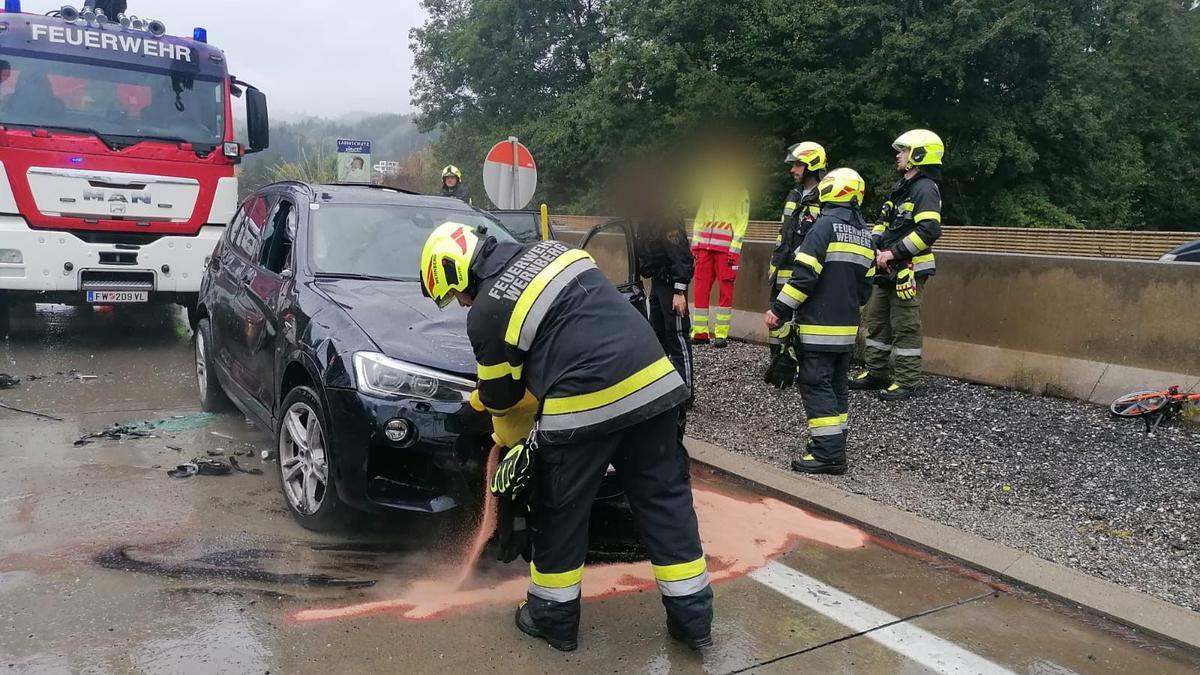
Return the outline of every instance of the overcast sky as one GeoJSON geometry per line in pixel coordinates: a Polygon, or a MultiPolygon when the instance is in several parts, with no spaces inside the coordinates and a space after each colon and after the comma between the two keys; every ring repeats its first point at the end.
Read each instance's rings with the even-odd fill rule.
{"type": "MultiPolygon", "coordinates": [[[[412,59],[408,35],[409,29],[422,23],[424,16],[417,0],[292,0],[128,0],[129,14],[163,20],[170,35],[191,37],[193,26],[207,27],[210,43],[226,52],[231,73],[263,90],[276,117],[292,117],[305,114],[335,116],[349,112],[409,112],[412,59]]],[[[44,13],[67,4],[82,6],[82,0],[23,0],[23,11],[44,13]]]]}

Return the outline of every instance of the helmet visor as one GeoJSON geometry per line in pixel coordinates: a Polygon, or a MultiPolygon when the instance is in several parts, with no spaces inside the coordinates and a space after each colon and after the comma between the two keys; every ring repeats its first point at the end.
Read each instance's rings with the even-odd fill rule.
{"type": "Polygon", "coordinates": [[[445,309],[455,299],[455,295],[453,293],[449,293],[444,296],[440,298],[434,298],[434,301],[440,309],[445,309]]]}

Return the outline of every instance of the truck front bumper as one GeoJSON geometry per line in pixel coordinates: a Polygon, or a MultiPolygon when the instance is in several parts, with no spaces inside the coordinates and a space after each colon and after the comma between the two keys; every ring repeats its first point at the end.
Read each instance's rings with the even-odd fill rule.
{"type": "Polygon", "coordinates": [[[205,262],[224,230],[223,226],[207,225],[194,237],[165,236],[152,240],[144,235],[135,235],[129,238],[130,243],[119,243],[119,235],[106,237],[106,243],[94,243],[80,237],[92,234],[30,229],[21,216],[0,216],[0,294],[40,296],[45,302],[82,302],[89,287],[117,290],[149,290],[150,301],[177,302],[199,292],[205,262]]]}

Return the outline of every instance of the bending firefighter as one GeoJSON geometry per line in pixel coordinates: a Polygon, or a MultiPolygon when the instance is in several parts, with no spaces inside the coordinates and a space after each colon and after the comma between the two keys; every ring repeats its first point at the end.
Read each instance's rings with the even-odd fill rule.
{"type": "Polygon", "coordinates": [[[932,246],[940,236],[942,203],[939,186],[944,149],[943,141],[931,131],[918,129],[902,134],[894,143],[897,170],[904,175],[895,185],[873,230],[877,249],[875,286],[866,309],[865,370],[851,378],[850,386],[855,389],[884,389],[878,394],[881,400],[899,400],[912,396],[922,383],[922,335],[920,309],[926,281],[937,272],[932,246]]]}
{"type": "Polygon", "coordinates": [[[726,347],[732,318],[733,292],[739,266],[743,239],[748,224],[749,198],[747,189],[719,183],[705,193],[693,223],[692,250],[695,256],[694,303],[691,334],[695,343],[708,343],[710,338],[710,318],[712,325],[713,347],[726,347]],[[710,295],[714,280],[718,286],[718,298],[715,314],[710,317],[710,295]]]}
{"type": "Polygon", "coordinates": [[[794,318],[797,328],[767,374],[767,381],[783,389],[790,385],[798,364],[799,387],[806,413],[810,440],[800,458],[791,462],[794,470],[807,473],[843,474],[847,469],[846,440],[848,425],[848,377],[850,357],[857,337],[860,309],[868,297],[875,261],[869,228],[859,212],[866,186],[857,172],[843,168],[830,172],[818,186],[823,209],[794,256],[793,274],[763,317],[769,331],[794,318]]]}
{"type": "Polygon", "coordinates": [[[422,252],[420,273],[424,292],[443,308],[455,299],[470,308],[466,326],[478,365],[477,401],[493,415],[493,427],[509,449],[495,472],[491,488],[504,499],[530,498],[532,556],[527,600],[516,611],[517,628],[564,651],[576,649],[580,617],[580,597],[592,504],[609,463],[614,465],[630,503],[662,595],[670,635],[695,649],[711,645],[712,594],[693,507],[686,457],[675,433],[681,404],[688,398],[687,386],[661,348],[650,326],[598,269],[589,254],[552,240],[526,245],[497,241],[483,230],[447,222],[431,232],[422,252]],[[521,416],[540,404],[529,440],[520,440],[521,416]]]}
{"type": "Polygon", "coordinates": [[[462,173],[460,169],[453,165],[447,165],[442,172],[442,177],[441,196],[456,198],[468,204],[472,203],[469,191],[462,179],[462,173]]]}
{"type": "MultiPolygon", "coordinates": [[[[790,279],[792,272],[792,263],[797,249],[821,211],[821,207],[817,192],[818,183],[826,174],[827,161],[826,152],[822,146],[813,142],[803,142],[792,145],[788,150],[785,160],[795,181],[795,185],[787,195],[781,220],[781,225],[769,266],[770,298],[774,299],[790,279]]],[[[792,322],[786,322],[777,329],[767,332],[771,355],[778,353],[786,337],[792,332],[792,322]]]]}

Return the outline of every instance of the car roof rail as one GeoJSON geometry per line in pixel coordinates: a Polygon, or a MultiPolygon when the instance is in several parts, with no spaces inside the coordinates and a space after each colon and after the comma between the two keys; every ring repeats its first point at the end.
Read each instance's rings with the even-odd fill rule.
{"type": "Polygon", "coordinates": [[[359,187],[393,191],[408,195],[425,196],[425,193],[404,188],[380,184],[360,182],[342,182],[338,183],[327,183],[321,185],[327,187],[359,187]]]}
{"type": "Polygon", "coordinates": [[[273,182],[263,187],[289,185],[293,185],[301,187],[311,194],[315,194],[316,191],[312,185],[303,181],[290,179],[273,182]]]}

